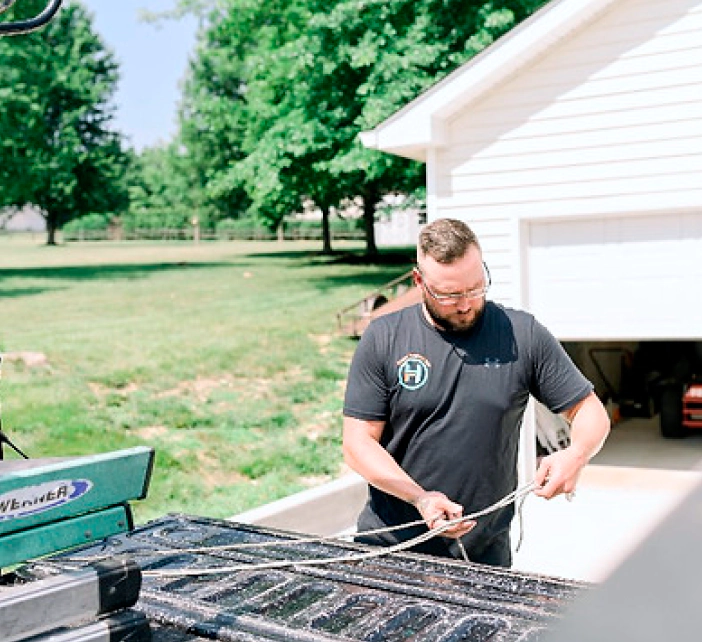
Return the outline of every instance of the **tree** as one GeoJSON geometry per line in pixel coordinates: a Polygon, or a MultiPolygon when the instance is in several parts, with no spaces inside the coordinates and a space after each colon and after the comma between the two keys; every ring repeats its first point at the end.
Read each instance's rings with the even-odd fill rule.
{"type": "Polygon", "coordinates": [[[374,227],[376,205],[386,193],[413,193],[424,184],[424,165],[364,148],[357,139],[360,131],[372,128],[499,37],[541,5],[544,0],[294,0],[270,2],[260,6],[250,0],[223,0],[209,17],[209,34],[220,34],[213,42],[225,46],[213,54],[210,45],[199,49],[199,63],[210,62],[209,74],[200,75],[200,88],[209,86],[222,102],[210,101],[210,116],[202,106],[197,113],[204,118],[198,127],[216,139],[228,98],[232,98],[227,134],[235,144],[236,155],[214,166],[208,183],[223,191],[243,188],[251,202],[250,209],[273,226],[308,198],[324,212],[344,198],[360,197],[363,201],[368,255],[376,254],[374,227]],[[231,92],[216,92],[228,83],[231,92]]]}
{"type": "Polygon", "coordinates": [[[167,145],[144,149],[134,161],[129,173],[129,188],[130,204],[129,209],[122,217],[123,226],[128,229],[188,229],[197,218],[197,224],[206,228],[209,223],[208,209],[198,202],[199,192],[192,190],[191,165],[180,149],[180,143],[176,140],[167,145]]]}
{"type": "Polygon", "coordinates": [[[248,117],[242,144],[244,157],[229,170],[229,176],[244,186],[252,201],[251,209],[272,227],[277,226],[289,212],[300,211],[303,203],[312,203],[322,212],[323,253],[332,253],[329,219],[331,209],[353,194],[341,178],[328,173],[326,165],[335,149],[327,143],[329,136],[323,116],[318,110],[310,118],[305,82],[299,54],[306,53],[300,45],[314,16],[310,12],[310,0],[280,3],[275,19],[269,19],[257,35],[257,46],[248,51],[245,101],[248,117]]]}
{"type": "Polygon", "coordinates": [[[243,95],[244,89],[242,61],[246,59],[245,51],[250,45],[250,29],[242,27],[242,15],[235,12],[213,12],[209,21],[199,12],[204,11],[201,7],[197,12],[203,25],[206,21],[210,28],[200,28],[198,54],[191,63],[179,112],[180,136],[184,152],[183,162],[189,165],[193,183],[192,188],[200,193],[200,201],[220,214],[216,218],[236,218],[250,206],[250,199],[242,186],[227,179],[226,175],[229,168],[243,157],[241,142],[244,134],[246,113],[243,95]]]}
{"type": "MultiPolygon", "coordinates": [[[[287,213],[300,208],[300,199],[281,178],[279,171],[288,161],[277,156],[277,147],[265,147],[260,139],[270,126],[282,124],[269,107],[268,91],[276,92],[274,76],[280,72],[280,68],[270,64],[269,56],[284,44],[290,33],[300,28],[304,3],[297,0],[274,0],[264,3],[241,0],[224,0],[208,13],[203,8],[203,4],[184,1],[179,5],[198,14],[204,27],[200,31],[196,57],[192,64],[186,85],[180,117],[182,140],[192,163],[199,168],[201,184],[208,201],[230,216],[244,212],[274,229],[287,213]],[[265,101],[251,94],[260,77],[259,70],[265,70],[265,101]],[[252,154],[252,159],[247,163],[242,163],[252,154]]],[[[274,139],[279,128],[268,135],[274,139]]]]}
{"type": "Polygon", "coordinates": [[[495,0],[491,2],[458,0],[435,0],[419,2],[415,0],[342,0],[333,3],[311,0],[313,17],[298,45],[298,58],[302,64],[297,76],[304,79],[304,90],[298,94],[308,118],[323,122],[327,136],[322,144],[333,151],[323,166],[331,175],[363,199],[368,255],[377,253],[373,231],[376,207],[383,195],[395,192],[416,192],[424,183],[424,166],[418,163],[363,148],[358,138],[359,131],[371,129],[502,35],[544,2],[544,0],[495,0]]]}
{"type": "MultiPolygon", "coordinates": [[[[110,103],[118,78],[118,64],[93,30],[90,17],[80,4],[68,3],[48,26],[32,34],[0,39],[0,187],[0,206],[22,207],[29,204],[40,208],[47,222],[48,244],[55,244],[57,230],[67,221],[87,213],[121,211],[128,205],[124,175],[128,162],[120,136],[110,128],[114,110],[110,103]]],[[[22,3],[13,16],[36,15],[45,3],[34,1],[22,3]]]]}

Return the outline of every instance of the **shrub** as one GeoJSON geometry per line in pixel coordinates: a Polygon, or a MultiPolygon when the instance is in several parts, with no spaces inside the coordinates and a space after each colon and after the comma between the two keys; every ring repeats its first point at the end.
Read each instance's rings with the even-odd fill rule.
{"type": "Polygon", "coordinates": [[[111,215],[107,214],[91,213],[72,220],[65,224],[62,228],[64,233],[75,233],[85,231],[104,231],[108,229],[110,223],[111,215]]]}

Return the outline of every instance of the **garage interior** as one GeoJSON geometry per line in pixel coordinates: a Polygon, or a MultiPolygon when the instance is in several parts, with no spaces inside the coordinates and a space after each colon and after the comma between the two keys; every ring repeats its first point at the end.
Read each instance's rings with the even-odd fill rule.
{"type": "Polygon", "coordinates": [[[648,444],[659,443],[650,433],[657,431],[662,438],[688,440],[702,434],[702,403],[690,403],[688,393],[691,386],[702,384],[702,341],[617,341],[613,342],[563,342],[565,349],[584,374],[593,382],[597,394],[608,409],[613,425],[613,441],[617,438],[614,433],[632,433],[636,430],[649,434],[648,444]]]}

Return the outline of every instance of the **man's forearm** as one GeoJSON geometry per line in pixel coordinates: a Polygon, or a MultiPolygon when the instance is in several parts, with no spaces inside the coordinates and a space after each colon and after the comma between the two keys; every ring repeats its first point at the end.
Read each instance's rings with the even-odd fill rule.
{"type": "Polygon", "coordinates": [[[352,418],[346,417],[344,421],[343,452],[346,463],[356,472],[366,479],[368,483],[380,490],[412,504],[416,504],[417,500],[425,493],[424,489],[409,476],[379,442],[382,431],[382,423],[366,422],[352,418]]]}
{"type": "Polygon", "coordinates": [[[366,479],[368,483],[382,491],[414,505],[425,490],[418,484],[399,466],[388,452],[372,439],[368,438],[367,442],[361,446],[357,444],[355,448],[345,446],[344,451],[346,463],[356,472],[366,479]]]}
{"type": "Polygon", "coordinates": [[[583,401],[572,419],[571,428],[571,448],[580,453],[583,459],[583,465],[590,461],[601,449],[610,431],[610,420],[605,408],[594,393],[583,401]]]}

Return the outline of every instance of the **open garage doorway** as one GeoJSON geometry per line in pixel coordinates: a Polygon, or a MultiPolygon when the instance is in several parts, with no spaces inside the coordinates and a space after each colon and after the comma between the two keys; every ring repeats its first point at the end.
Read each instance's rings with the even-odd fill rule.
{"type": "Polygon", "coordinates": [[[702,384],[702,341],[623,341],[589,342],[562,342],[573,360],[594,385],[596,392],[607,408],[612,420],[612,432],[603,449],[593,460],[595,464],[679,470],[696,470],[702,468],[702,402],[698,413],[693,406],[685,406],[684,399],[691,386],[702,384]]]}

